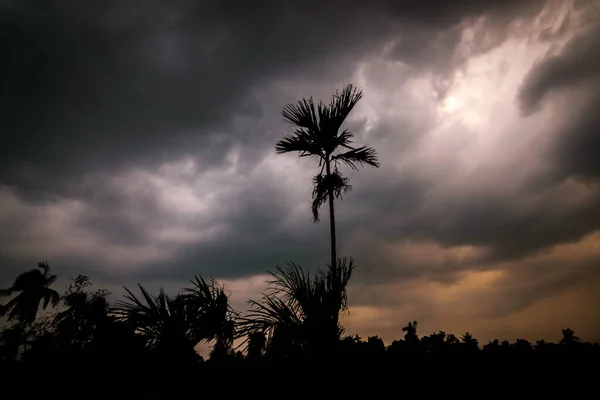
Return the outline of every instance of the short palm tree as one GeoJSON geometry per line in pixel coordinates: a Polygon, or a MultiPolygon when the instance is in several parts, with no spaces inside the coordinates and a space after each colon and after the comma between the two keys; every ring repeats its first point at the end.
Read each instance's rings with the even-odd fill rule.
{"type": "Polygon", "coordinates": [[[298,152],[300,157],[313,157],[319,160],[320,171],[313,178],[312,210],[314,223],[319,221],[319,209],[325,202],[329,203],[331,247],[331,266],[335,266],[337,262],[336,235],[334,205],[334,200],[350,189],[349,180],[341,174],[338,167],[343,163],[355,170],[360,166],[367,165],[379,167],[376,151],[370,147],[365,146],[353,147],[353,134],[347,129],[341,130],[342,124],[363,95],[361,90],[349,84],[335,94],[328,104],[321,102],[315,104],[312,98],[303,99],[296,104],[289,104],[284,107],[282,114],[285,120],[295,128],[294,132],[286,136],[275,144],[276,154],[298,152]]]}
{"type": "Polygon", "coordinates": [[[235,327],[233,323],[232,311],[228,303],[228,299],[223,287],[214,280],[207,282],[202,277],[196,277],[193,283],[193,287],[174,297],[170,297],[161,289],[158,295],[152,295],[142,286],[138,284],[142,297],[138,298],[132,291],[126,288],[125,300],[118,300],[112,310],[118,321],[129,323],[145,338],[147,346],[163,353],[168,353],[185,357],[191,355],[195,345],[202,341],[216,341],[215,347],[220,350],[230,348],[233,341],[235,327]]]}
{"type": "Polygon", "coordinates": [[[336,269],[319,270],[313,275],[291,262],[287,268],[277,267],[275,272],[270,272],[274,279],[268,282],[269,286],[260,302],[250,300],[250,312],[241,319],[239,334],[249,338],[258,335],[267,335],[269,351],[284,353],[284,357],[292,354],[319,355],[332,350],[343,334],[343,330],[339,324],[339,313],[347,308],[347,295],[346,288],[354,268],[353,260],[342,259],[337,265],[336,269]]]}
{"type": "Polygon", "coordinates": [[[192,356],[193,348],[195,344],[190,336],[186,315],[181,297],[171,298],[161,289],[158,295],[151,295],[143,286],[138,285],[142,295],[140,299],[126,287],[126,301],[120,300],[116,301],[113,311],[118,321],[126,323],[137,331],[144,338],[147,347],[152,349],[161,354],[179,358],[192,356]]]}
{"type": "Polygon", "coordinates": [[[225,292],[224,287],[215,280],[211,278],[208,282],[199,276],[195,276],[191,282],[193,287],[184,289],[182,295],[185,300],[188,311],[192,313],[193,317],[191,320],[193,324],[192,328],[196,333],[196,337],[201,340],[214,341],[214,345],[213,354],[226,354],[231,350],[235,334],[235,319],[237,315],[229,304],[229,298],[225,292]]]}
{"type": "Polygon", "coordinates": [[[50,274],[51,268],[47,262],[40,262],[37,269],[33,269],[18,275],[11,287],[0,291],[0,296],[9,296],[16,292],[20,293],[12,299],[5,305],[0,308],[0,316],[8,315],[8,320],[16,319],[23,323],[30,324],[35,320],[41,303],[44,310],[50,305],[54,306],[59,303],[60,298],[59,294],[54,290],[49,288],[56,279],[56,275],[50,274]]]}

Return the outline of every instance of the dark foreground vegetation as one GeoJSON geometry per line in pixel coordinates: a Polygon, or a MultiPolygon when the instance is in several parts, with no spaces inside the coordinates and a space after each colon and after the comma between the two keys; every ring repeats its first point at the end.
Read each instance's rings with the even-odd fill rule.
{"type": "Polygon", "coordinates": [[[512,342],[495,340],[482,345],[468,332],[461,336],[439,332],[419,337],[417,321],[408,322],[397,339],[387,345],[377,335],[365,339],[346,334],[338,321],[338,315],[346,309],[346,288],[354,266],[351,259],[340,259],[336,269],[329,267],[311,274],[294,264],[276,270],[262,299],[249,301],[249,310],[242,315],[231,308],[224,287],[214,280],[194,277],[189,286],[173,297],[162,291],[155,295],[142,287],[127,289],[123,298],[109,305],[106,290],[94,289],[89,279],[80,275],[69,280],[61,295],[51,287],[56,278],[46,262],[39,263],[38,268],[19,274],[11,287],[1,291],[2,295],[11,297],[0,310],[6,318],[6,326],[0,334],[0,359],[3,366],[14,370],[47,368],[47,364],[60,365],[63,370],[82,370],[109,364],[113,370],[126,369],[151,373],[181,371],[191,372],[229,368],[350,366],[412,371],[416,368],[445,368],[447,374],[462,361],[468,361],[471,366],[492,367],[502,365],[514,368],[573,367],[572,363],[596,365],[600,359],[600,345],[581,341],[571,329],[563,329],[561,342],[549,343],[539,339],[535,344],[519,338],[512,342]],[[212,344],[211,356],[205,359],[196,353],[195,346],[202,341],[212,344]]]}

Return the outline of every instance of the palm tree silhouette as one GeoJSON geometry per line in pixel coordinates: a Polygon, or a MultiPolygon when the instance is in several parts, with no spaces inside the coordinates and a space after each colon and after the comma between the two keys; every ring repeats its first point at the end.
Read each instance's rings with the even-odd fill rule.
{"type": "Polygon", "coordinates": [[[402,331],[406,333],[404,337],[405,341],[408,343],[415,343],[419,341],[419,339],[417,335],[417,322],[416,320],[412,322],[409,321],[407,326],[403,327],[402,326],[402,331]]]}
{"type": "Polygon", "coordinates": [[[194,355],[194,346],[201,341],[216,341],[215,349],[217,353],[228,352],[231,347],[235,333],[233,312],[228,303],[228,296],[224,293],[224,288],[212,279],[208,283],[202,277],[197,277],[191,282],[195,285],[174,297],[168,296],[162,288],[156,296],[151,294],[142,286],[138,284],[143,298],[138,298],[132,291],[126,288],[125,301],[119,299],[112,310],[118,321],[126,322],[135,328],[145,338],[147,346],[163,354],[192,359],[194,355]]]}
{"type": "Polygon", "coordinates": [[[235,320],[237,313],[233,310],[229,304],[229,298],[225,292],[223,285],[219,284],[216,280],[211,278],[208,282],[199,276],[195,276],[194,280],[190,280],[193,286],[185,289],[181,296],[185,299],[187,312],[191,314],[190,322],[195,335],[196,339],[215,342],[212,355],[225,355],[230,353],[233,343],[235,335],[235,320]]]}
{"type": "Polygon", "coordinates": [[[144,338],[147,347],[162,355],[180,358],[191,358],[193,354],[193,348],[196,343],[193,337],[182,297],[170,298],[161,287],[158,295],[152,295],[142,286],[138,284],[141,294],[141,298],[137,297],[132,291],[125,287],[126,292],[125,301],[121,300],[116,301],[112,311],[116,317],[117,321],[125,322],[134,328],[144,338]]]}
{"type": "Polygon", "coordinates": [[[574,335],[574,331],[568,328],[566,329],[562,329],[563,338],[560,340],[560,344],[563,345],[571,345],[578,344],[580,339],[576,336],[574,335]]]}
{"type": "Polygon", "coordinates": [[[274,279],[268,282],[269,286],[263,295],[262,302],[250,300],[250,312],[241,319],[239,334],[251,337],[258,334],[267,336],[269,346],[268,350],[282,353],[286,356],[293,354],[301,354],[312,356],[320,354],[325,355],[338,343],[343,333],[343,329],[339,324],[339,313],[347,309],[347,295],[346,288],[354,268],[352,259],[342,259],[335,270],[331,267],[327,270],[317,270],[316,274],[312,275],[297,264],[289,263],[287,268],[277,267],[275,272],[270,272],[274,279]]]}
{"type": "Polygon", "coordinates": [[[314,223],[319,221],[319,209],[327,200],[329,203],[331,246],[331,267],[335,266],[337,262],[336,235],[334,207],[334,200],[350,189],[349,180],[340,173],[338,168],[340,163],[345,163],[353,169],[358,171],[358,166],[369,165],[379,168],[376,152],[373,148],[365,146],[353,147],[353,134],[347,129],[340,131],[342,124],[363,95],[361,90],[350,84],[335,93],[328,105],[320,101],[316,106],[312,98],[303,99],[296,104],[289,104],[285,106],[282,112],[284,119],[295,127],[295,131],[277,142],[275,148],[277,154],[292,152],[298,152],[300,157],[313,157],[319,160],[320,172],[313,177],[312,211],[314,223]]]}
{"type": "Polygon", "coordinates": [[[46,309],[50,303],[53,307],[59,302],[60,298],[59,294],[54,290],[49,287],[56,279],[56,275],[50,274],[51,268],[46,261],[38,263],[38,269],[33,269],[18,275],[11,287],[0,291],[0,296],[9,296],[16,292],[20,292],[17,296],[10,300],[7,304],[0,308],[0,316],[8,315],[8,320],[16,319],[26,324],[31,324],[36,318],[40,305],[43,299],[42,309],[46,309]]]}

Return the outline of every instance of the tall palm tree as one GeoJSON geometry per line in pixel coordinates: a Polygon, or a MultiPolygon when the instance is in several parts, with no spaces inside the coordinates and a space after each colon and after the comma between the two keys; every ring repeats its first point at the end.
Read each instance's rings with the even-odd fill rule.
{"type": "Polygon", "coordinates": [[[7,304],[0,308],[0,316],[5,316],[8,312],[8,320],[17,319],[21,322],[31,324],[35,319],[41,303],[44,310],[50,305],[54,306],[59,303],[60,298],[59,294],[54,290],[49,288],[56,279],[56,275],[50,274],[51,268],[46,261],[38,263],[38,269],[33,269],[18,275],[11,287],[0,291],[0,296],[9,296],[16,292],[21,292],[7,303],[7,304]]]}
{"type": "Polygon", "coordinates": [[[267,336],[269,346],[268,351],[282,353],[283,358],[295,354],[318,355],[333,349],[343,334],[343,329],[339,324],[339,313],[347,308],[347,295],[346,288],[354,268],[353,260],[342,259],[335,269],[319,270],[313,275],[291,262],[287,268],[277,267],[275,272],[270,272],[274,279],[268,282],[269,286],[263,295],[262,301],[249,300],[250,312],[240,320],[241,329],[237,332],[250,338],[258,334],[267,336]]]}
{"type": "Polygon", "coordinates": [[[362,91],[349,83],[341,91],[337,91],[328,104],[321,102],[315,104],[312,98],[303,99],[296,104],[289,104],[284,107],[282,114],[285,120],[296,128],[293,132],[276,143],[275,148],[277,154],[292,152],[298,152],[300,157],[313,157],[319,160],[320,172],[313,177],[312,211],[314,223],[319,221],[319,209],[325,202],[329,202],[331,248],[331,267],[335,266],[337,262],[336,235],[334,205],[334,198],[341,198],[342,194],[351,189],[348,178],[344,177],[339,170],[339,166],[342,162],[355,170],[360,166],[368,165],[379,167],[376,151],[368,146],[353,147],[353,134],[347,129],[341,130],[342,124],[363,95],[362,91]]]}

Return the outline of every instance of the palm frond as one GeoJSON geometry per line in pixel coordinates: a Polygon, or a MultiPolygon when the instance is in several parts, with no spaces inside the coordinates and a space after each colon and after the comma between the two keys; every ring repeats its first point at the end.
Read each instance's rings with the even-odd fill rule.
{"type": "Polygon", "coordinates": [[[216,341],[216,347],[230,347],[234,339],[236,326],[234,320],[236,313],[229,304],[229,296],[226,294],[223,286],[212,277],[208,282],[200,276],[195,276],[194,280],[190,280],[194,287],[184,289],[182,296],[186,303],[190,317],[190,327],[191,333],[196,340],[216,341]]]}
{"type": "Polygon", "coordinates": [[[290,103],[285,106],[282,111],[282,115],[287,122],[298,127],[307,129],[308,131],[317,132],[319,129],[319,121],[312,97],[308,99],[301,99],[297,104],[290,103]]]}
{"type": "Polygon", "coordinates": [[[141,333],[148,336],[150,345],[159,338],[165,319],[169,314],[169,306],[172,302],[166,293],[161,289],[158,296],[151,295],[142,285],[138,285],[143,298],[138,298],[128,287],[123,287],[127,293],[124,296],[127,301],[117,300],[111,311],[115,316],[118,321],[124,322],[133,326],[141,333]]]}
{"type": "Polygon", "coordinates": [[[336,93],[333,97],[331,104],[330,102],[331,116],[336,124],[338,129],[358,102],[363,97],[363,93],[361,89],[351,84],[347,84],[341,91],[336,91],[336,93]]]}
{"type": "Polygon", "coordinates": [[[322,157],[322,150],[315,135],[315,134],[303,129],[297,129],[294,133],[287,135],[276,143],[275,148],[277,154],[282,154],[290,152],[299,152],[301,157],[313,156],[314,157],[322,157]]]}
{"type": "MultiPolygon", "coordinates": [[[[338,136],[338,132],[347,117],[358,102],[363,96],[362,90],[352,84],[348,84],[334,94],[328,104],[320,103],[318,109],[319,124],[320,132],[330,139],[334,139],[338,136]]],[[[332,147],[331,151],[335,150],[332,147]]]]}
{"type": "Polygon", "coordinates": [[[60,295],[55,290],[47,288],[45,288],[43,292],[43,303],[42,307],[44,310],[49,306],[47,305],[52,304],[52,306],[56,306],[59,303],[60,299],[60,295]]]}
{"type": "Polygon", "coordinates": [[[44,274],[48,274],[49,273],[51,269],[49,264],[47,261],[43,261],[38,263],[38,268],[42,269],[44,274]]]}
{"type": "Polygon", "coordinates": [[[349,183],[349,179],[342,176],[340,172],[336,169],[330,175],[319,173],[313,177],[313,191],[312,195],[313,201],[311,208],[313,216],[313,222],[319,222],[319,208],[328,201],[329,190],[331,190],[334,197],[341,199],[342,195],[353,188],[349,183]]]}
{"type": "Polygon", "coordinates": [[[368,165],[373,166],[377,168],[380,166],[377,155],[376,151],[371,147],[363,146],[358,148],[352,149],[346,152],[337,154],[332,157],[332,161],[337,162],[343,162],[348,165],[354,170],[358,170],[358,166],[368,165]]]}
{"type": "Polygon", "coordinates": [[[304,312],[303,308],[306,304],[313,287],[309,273],[303,271],[299,265],[290,262],[287,269],[277,266],[275,272],[270,272],[273,278],[268,283],[269,287],[263,294],[261,302],[249,300],[249,313],[239,319],[240,328],[238,332],[238,336],[248,336],[254,333],[266,334],[268,341],[272,339],[276,330],[285,331],[287,335],[300,336],[299,331],[303,325],[304,312]]]}
{"type": "Polygon", "coordinates": [[[247,337],[253,333],[260,333],[267,336],[267,341],[272,338],[276,329],[283,329],[288,332],[293,332],[299,330],[302,323],[301,318],[294,309],[293,305],[285,301],[281,298],[264,294],[261,302],[249,300],[249,312],[244,316],[238,319],[239,328],[237,332],[237,337],[247,337]]]}
{"type": "Polygon", "coordinates": [[[348,129],[344,129],[342,132],[337,135],[336,140],[336,147],[340,147],[352,148],[351,146],[354,141],[354,139],[353,141],[354,136],[348,129]]]}
{"type": "Polygon", "coordinates": [[[320,173],[313,177],[313,190],[312,195],[313,201],[311,205],[311,209],[313,217],[313,222],[317,223],[320,219],[319,212],[319,208],[324,204],[325,204],[328,198],[328,187],[326,183],[324,174],[320,173]]]}
{"type": "Polygon", "coordinates": [[[318,279],[313,279],[309,271],[304,271],[302,267],[290,261],[285,269],[277,265],[275,272],[270,272],[274,279],[268,282],[270,286],[267,290],[267,296],[281,296],[286,303],[290,304],[293,311],[302,314],[305,309],[309,308],[311,303],[314,299],[318,283],[318,279]]]}
{"type": "Polygon", "coordinates": [[[271,274],[274,278],[268,282],[269,286],[264,293],[261,301],[249,300],[249,313],[240,319],[239,335],[246,335],[247,340],[253,334],[266,334],[270,344],[278,336],[278,342],[287,341],[287,345],[299,351],[307,346],[307,351],[317,351],[340,339],[343,333],[338,321],[339,312],[347,309],[347,297],[346,290],[354,265],[352,260],[343,259],[335,266],[330,266],[325,270],[318,269],[315,274],[310,274],[297,264],[289,263],[287,268],[277,267],[271,274]]]}

